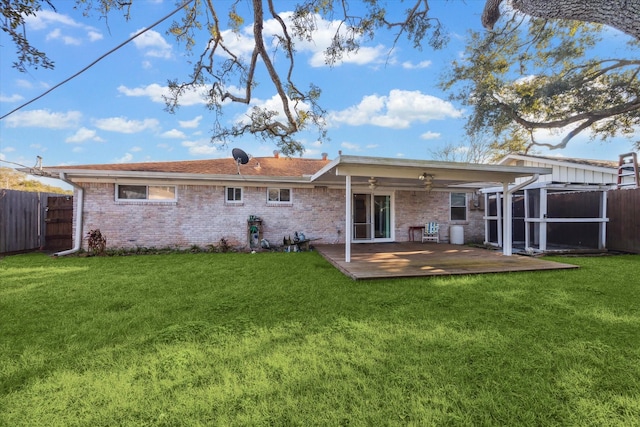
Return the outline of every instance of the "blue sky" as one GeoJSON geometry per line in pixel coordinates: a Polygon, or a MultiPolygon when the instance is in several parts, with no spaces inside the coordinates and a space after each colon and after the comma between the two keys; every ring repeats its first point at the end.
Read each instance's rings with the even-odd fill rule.
{"type": "MultiPolygon", "coordinates": [[[[240,147],[253,156],[271,156],[275,146],[246,136],[230,142],[225,148],[211,143],[209,137],[215,113],[206,109],[197,93],[185,99],[176,114],[166,113],[162,98],[168,79],[185,79],[190,71],[184,49],[166,34],[171,18],[104,59],[82,74],[40,99],[0,121],[0,160],[30,166],[41,156],[45,166],[130,162],[184,160],[229,157],[233,147],[240,147]]],[[[484,0],[430,0],[432,15],[441,20],[452,38],[445,49],[436,52],[427,46],[420,52],[402,38],[392,51],[394,34],[383,32],[358,52],[332,68],[325,65],[322,55],[332,23],[323,21],[314,43],[299,44],[294,77],[304,89],[311,81],[322,88],[321,104],[329,113],[329,140],[319,146],[315,133],[300,135],[307,150],[303,156],[318,158],[324,152],[334,159],[340,150],[342,154],[425,159],[433,158],[432,151],[447,144],[460,144],[467,141],[463,128],[467,111],[459,105],[452,104],[437,86],[438,79],[454,59],[459,58],[464,48],[464,36],[469,29],[481,30],[480,17],[484,0]]],[[[86,17],[72,7],[75,2],[56,2],[57,11],[45,10],[27,21],[27,34],[31,42],[45,51],[57,63],[54,71],[39,69],[22,74],[11,68],[15,49],[5,35],[0,35],[0,116],[5,114],[71,76],[142,29],[149,26],[175,8],[175,0],[136,0],[128,23],[115,13],[106,21],[98,16],[86,17]]],[[[611,142],[590,141],[586,133],[572,140],[565,150],[539,150],[541,154],[575,157],[616,160],[619,154],[630,151],[634,139],[619,138],[611,142]]],[[[255,101],[259,106],[274,103],[274,88],[261,71],[255,101]]],[[[626,36],[610,30],[605,46],[610,50],[622,49],[626,36]]],[[[247,106],[230,105],[225,107],[223,121],[237,120],[247,110],[247,106]]],[[[247,37],[234,41],[239,50],[246,52],[252,48],[247,37]]],[[[230,1],[217,1],[222,23],[230,1]]],[[[560,141],[561,135],[539,134],[539,140],[560,141]]],[[[282,11],[294,2],[279,2],[282,11]]],[[[397,2],[398,13],[407,6],[397,2]]]]}

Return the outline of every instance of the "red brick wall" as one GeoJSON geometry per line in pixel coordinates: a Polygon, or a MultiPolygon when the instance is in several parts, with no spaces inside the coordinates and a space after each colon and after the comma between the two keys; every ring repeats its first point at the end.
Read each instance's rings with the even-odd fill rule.
{"type": "Polygon", "coordinates": [[[408,241],[408,226],[420,226],[428,222],[438,222],[440,226],[440,242],[449,242],[449,226],[453,224],[464,226],[464,242],[482,242],[484,238],[484,230],[483,211],[470,209],[470,195],[468,199],[467,221],[450,222],[450,192],[428,192],[427,191],[397,191],[395,198],[396,226],[396,241],[408,241]]]}
{"type": "Polygon", "coordinates": [[[108,248],[155,247],[159,248],[175,246],[183,248],[193,245],[205,246],[209,244],[217,244],[223,237],[231,246],[244,246],[248,245],[247,220],[251,214],[263,219],[263,238],[280,245],[284,237],[301,230],[308,237],[323,237],[322,243],[344,242],[344,191],[309,188],[305,189],[295,188],[292,193],[293,203],[287,206],[266,205],[266,187],[244,187],[242,204],[225,204],[225,186],[177,185],[177,202],[170,203],[146,202],[115,202],[115,184],[81,183],[85,190],[83,235],[92,229],[98,228],[107,238],[108,248]]]}
{"type": "MultiPolygon", "coordinates": [[[[293,235],[295,231],[302,231],[309,238],[322,238],[319,243],[344,243],[344,213],[345,209],[344,190],[321,188],[293,188],[291,204],[282,206],[268,205],[266,201],[266,187],[244,187],[242,205],[225,204],[225,186],[177,185],[177,202],[168,203],[148,202],[115,202],[115,185],[111,183],[81,183],[85,189],[83,238],[90,229],[99,229],[107,239],[107,248],[164,247],[181,247],[215,245],[223,238],[233,247],[248,247],[247,220],[251,214],[263,219],[263,237],[273,244],[280,245],[284,236],[293,235]]],[[[408,226],[420,225],[429,221],[437,221],[441,226],[441,241],[449,241],[449,192],[396,191],[395,196],[395,241],[408,241],[408,226]]],[[[469,220],[461,224],[465,227],[465,241],[482,241],[484,234],[482,211],[469,210],[468,215],[469,220]]]]}

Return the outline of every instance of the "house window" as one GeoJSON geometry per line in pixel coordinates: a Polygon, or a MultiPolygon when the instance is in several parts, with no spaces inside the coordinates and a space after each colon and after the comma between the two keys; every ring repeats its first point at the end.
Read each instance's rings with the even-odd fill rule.
{"type": "Polygon", "coordinates": [[[140,185],[116,185],[116,200],[121,201],[139,201],[143,200],[154,201],[176,201],[176,186],[162,186],[140,185]]]}
{"type": "Polygon", "coordinates": [[[242,203],[242,192],[243,194],[242,188],[238,187],[227,187],[226,190],[226,200],[225,198],[226,203],[242,203]]]}
{"type": "Polygon", "coordinates": [[[467,221],[467,216],[466,214],[467,210],[467,202],[466,193],[450,193],[450,217],[452,221],[467,221]]]}
{"type": "Polygon", "coordinates": [[[292,199],[291,198],[291,189],[275,188],[267,188],[267,203],[284,204],[290,204],[292,199]]]}

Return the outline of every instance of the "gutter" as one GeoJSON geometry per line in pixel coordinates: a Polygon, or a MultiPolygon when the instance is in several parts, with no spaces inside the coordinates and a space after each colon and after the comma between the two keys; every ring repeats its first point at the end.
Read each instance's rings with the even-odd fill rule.
{"type": "Polygon", "coordinates": [[[118,180],[129,183],[140,179],[146,183],[150,180],[183,181],[201,181],[255,182],[260,183],[273,181],[301,184],[311,184],[310,175],[296,176],[270,176],[252,175],[204,174],[188,173],[166,172],[142,171],[124,171],[97,169],[93,170],[81,169],[74,169],[54,168],[50,167],[46,169],[52,173],[67,174],[65,175],[84,179],[89,178],[107,180],[95,182],[119,182],[118,180]]]}
{"type": "Polygon", "coordinates": [[[533,183],[538,180],[539,176],[539,174],[534,174],[531,178],[517,185],[516,185],[508,190],[508,193],[511,194],[519,190],[528,185],[533,183]]]}
{"type": "Polygon", "coordinates": [[[82,218],[84,198],[84,188],[67,179],[64,172],[60,172],[59,179],[73,187],[77,190],[76,210],[75,215],[76,221],[74,239],[74,246],[70,249],[52,254],[55,256],[63,256],[75,253],[81,249],[82,239],[82,233],[83,223],[82,218]]]}

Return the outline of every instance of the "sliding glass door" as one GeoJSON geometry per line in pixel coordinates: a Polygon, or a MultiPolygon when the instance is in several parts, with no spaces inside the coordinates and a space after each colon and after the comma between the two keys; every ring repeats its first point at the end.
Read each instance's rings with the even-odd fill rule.
{"type": "Polygon", "coordinates": [[[355,242],[372,241],[393,241],[393,222],[392,195],[377,195],[365,193],[353,193],[353,239],[355,242]]]}

